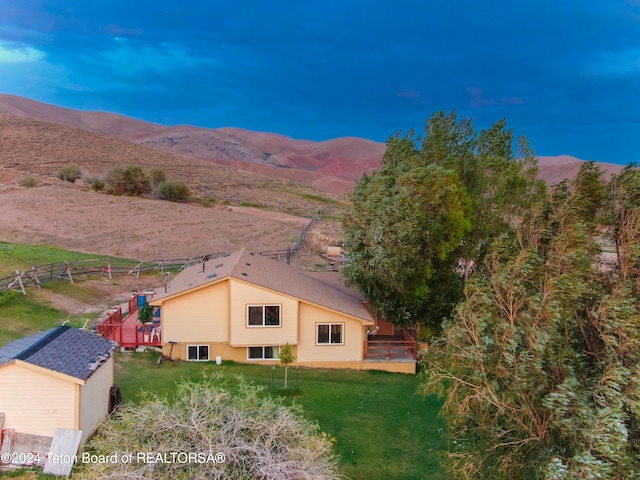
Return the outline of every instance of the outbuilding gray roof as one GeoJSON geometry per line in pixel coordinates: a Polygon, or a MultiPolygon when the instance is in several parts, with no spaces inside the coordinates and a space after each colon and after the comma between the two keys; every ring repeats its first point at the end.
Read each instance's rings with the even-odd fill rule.
{"type": "Polygon", "coordinates": [[[19,360],[80,379],[85,380],[105,361],[112,355],[118,344],[101,336],[65,325],[29,336],[10,343],[0,349],[0,365],[15,360],[19,360]]]}
{"type": "Polygon", "coordinates": [[[172,280],[165,291],[154,297],[152,304],[160,305],[164,299],[230,277],[288,295],[293,297],[368,321],[373,323],[373,318],[363,303],[363,298],[357,290],[346,287],[340,275],[333,273],[331,278],[304,271],[290,265],[249,252],[244,249],[185,269],[172,280]]]}

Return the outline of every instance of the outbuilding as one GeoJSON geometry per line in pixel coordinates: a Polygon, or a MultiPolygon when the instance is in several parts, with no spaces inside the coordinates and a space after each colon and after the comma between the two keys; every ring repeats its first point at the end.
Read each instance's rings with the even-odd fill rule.
{"type": "Polygon", "coordinates": [[[101,419],[107,415],[110,407],[110,394],[114,376],[113,353],[118,346],[115,342],[97,335],[65,325],[11,342],[0,349],[0,413],[4,414],[4,429],[12,429],[18,433],[41,436],[53,437],[57,427],[82,431],[82,442],[86,441],[93,432],[101,419]]]}

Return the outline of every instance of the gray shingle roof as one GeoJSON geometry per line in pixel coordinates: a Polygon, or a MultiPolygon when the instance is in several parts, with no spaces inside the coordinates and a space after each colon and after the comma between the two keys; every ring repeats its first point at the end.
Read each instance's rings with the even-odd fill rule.
{"type": "Polygon", "coordinates": [[[230,277],[234,278],[282,293],[293,297],[368,321],[373,322],[372,317],[363,304],[363,298],[356,290],[347,288],[341,278],[335,273],[331,279],[303,271],[293,266],[252,253],[241,250],[231,254],[213,259],[186,269],[172,279],[166,291],[154,297],[152,304],[160,304],[162,300],[174,295],[230,277]]]}
{"type": "Polygon", "coordinates": [[[14,341],[0,348],[0,365],[12,360],[19,360],[83,380],[89,378],[99,365],[108,359],[117,347],[117,343],[92,333],[66,326],[62,326],[14,341]]]}
{"type": "Polygon", "coordinates": [[[0,365],[14,359],[18,355],[30,347],[44,337],[53,331],[53,329],[43,331],[30,336],[19,339],[9,343],[0,349],[0,365]]]}

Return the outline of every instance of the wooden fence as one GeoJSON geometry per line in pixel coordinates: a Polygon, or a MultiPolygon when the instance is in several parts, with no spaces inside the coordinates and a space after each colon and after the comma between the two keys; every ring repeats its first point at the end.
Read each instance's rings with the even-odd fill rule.
{"type": "MultiPolygon", "coordinates": [[[[45,284],[61,280],[68,280],[71,284],[78,277],[105,276],[111,278],[115,275],[135,275],[138,279],[141,273],[156,271],[162,273],[180,271],[189,266],[203,262],[227,254],[223,252],[215,252],[188,258],[141,261],[103,257],[72,262],[52,263],[32,266],[30,270],[17,271],[12,275],[0,278],[0,292],[11,289],[21,291],[25,296],[27,287],[35,287],[40,288],[45,284]]],[[[291,256],[296,254],[304,242],[308,232],[321,218],[322,213],[312,218],[302,231],[295,246],[287,249],[260,252],[261,255],[277,259],[286,259],[289,264],[291,256]]]]}
{"type": "Polygon", "coordinates": [[[305,226],[301,233],[295,246],[286,249],[266,251],[260,252],[260,255],[269,257],[275,259],[281,260],[286,259],[287,263],[290,263],[290,260],[293,255],[297,255],[298,251],[304,242],[307,234],[314,224],[320,220],[322,213],[312,218],[310,222],[305,226]]]}
{"type": "Polygon", "coordinates": [[[83,277],[107,276],[111,278],[116,275],[135,275],[138,279],[141,273],[156,271],[162,273],[180,271],[187,267],[226,254],[221,252],[217,252],[181,259],[166,259],[146,261],[106,258],[98,258],[79,261],[45,264],[32,266],[30,270],[18,271],[14,274],[0,279],[0,291],[12,289],[21,291],[25,296],[27,287],[35,287],[39,288],[48,283],[64,280],[74,283],[75,279],[83,277]]]}

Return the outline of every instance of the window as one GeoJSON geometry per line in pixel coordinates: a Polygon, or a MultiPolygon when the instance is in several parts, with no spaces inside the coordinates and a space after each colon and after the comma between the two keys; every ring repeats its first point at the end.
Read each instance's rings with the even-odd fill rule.
{"type": "Polygon", "coordinates": [[[344,324],[317,324],[317,344],[344,344],[343,334],[344,324]]]}
{"type": "Polygon", "coordinates": [[[192,361],[208,361],[210,357],[209,356],[209,345],[187,345],[187,360],[192,361]]]}
{"type": "Polygon", "coordinates": [[[275,346],[262,346],[258,347],[248,347],[248,359],[251,360],[278,359],[279,357],[279,347],[275,346]]]}
{"type": "Polygon", "coordinates": [[[247,320],[248,326],[280,326],[280,305],[251,305],[247,307],[247,320]]]}

